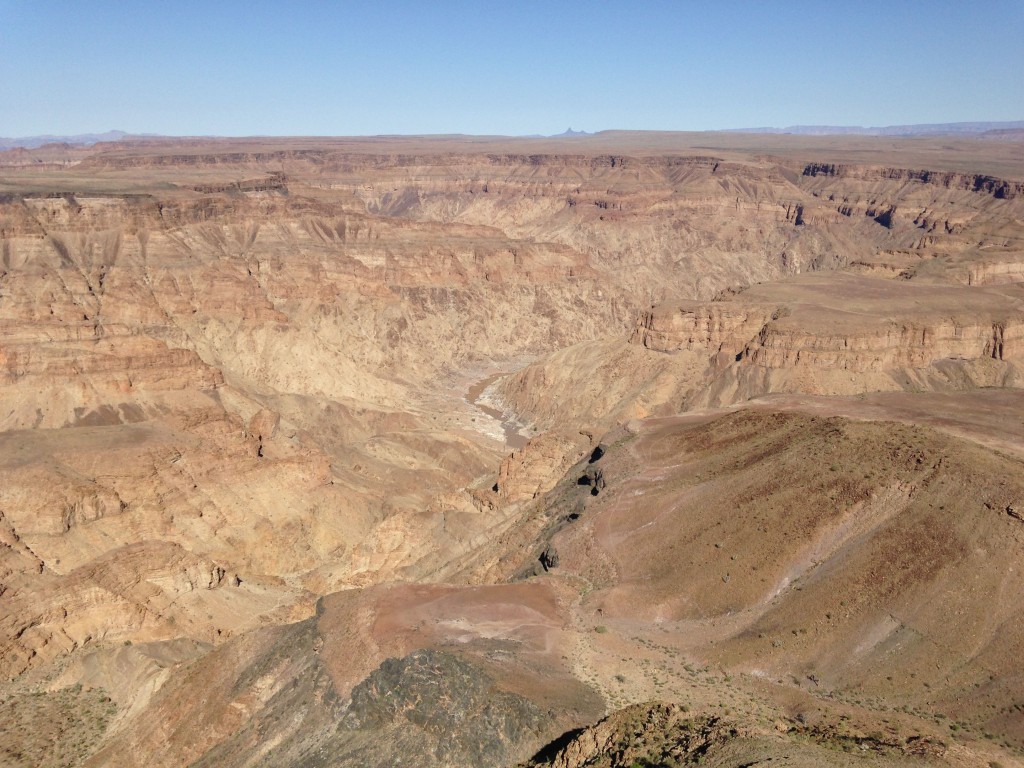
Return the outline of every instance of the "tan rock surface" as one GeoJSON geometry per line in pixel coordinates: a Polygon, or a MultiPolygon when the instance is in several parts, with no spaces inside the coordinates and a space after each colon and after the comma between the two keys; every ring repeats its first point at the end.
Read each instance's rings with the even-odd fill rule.
{"type": "MultiPolygon", "coordinates": [[[[665,695],[708,711],[728,706],[759,729],[821,711],[806,733],[834,735],[847,717],[868,728],[910,728],[945,747],[928,758],[963,765],[1009,760],[1022,737],[1014,723],[1020,682],[1008,661],[1019,652],[1015,480],[1019,433],[1012,389],[1021,378],[1021,153],[1013,142],[605,134],[585,139],[178,140],[0,153],[0,663],[4,706],[56,724],[55,751],[95,765],[309,764],[313,760],[390,761],[407,748],[443,761],[437,733],[401,716],[345,731],[354,695],[407,696],[444,721],[481,702],[423,699],[446,669],[499,708],[486,730],[488,748],[524,760],[547,739],[616,707],[665,695]],[[537,358],[488,390],[488,413],[467,402],[467,384],[537,358]],[[769,397],[750,411],[644,423],[635,420],[743,403],[769,397]],[[510,453],[494,414],[529,425],[530,443],[510,453]],[[76,702],[97,710],[101,727],[51,716],[76,702]],[[719,567],[744,544],[758,572],[719,567]],[[937,717],[948,712],[972,735],[961,741],[937,717]],[[922,421],[975,442],[913,428],[922,421]],[[904,426],[842,421],[895,418],[904,426]],[[778,648],[764,640],[795,630],[778,648]]],[[[459,759],[479,763],[487,749],[465,743],[459,759]]],[[[847,730],[834,744],[861,744],[847,730]]]]}

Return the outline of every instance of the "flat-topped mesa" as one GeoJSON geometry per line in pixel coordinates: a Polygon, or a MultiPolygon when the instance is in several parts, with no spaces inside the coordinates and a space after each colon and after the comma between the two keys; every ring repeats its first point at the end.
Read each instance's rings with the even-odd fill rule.
{"type": "Polygon", "coordinates": [[[257,192],[288,192],[287,177],[283,172],[271,172],[265,177],[261,178],[219,183],[194,185],[192,189],[203,194],[257,192]]]}
{"type": "Polygon", "coordinates": [[[989,285],[1019,282],[1024,282],[1024,254],[1018,259],[1009,259],[1005,261],[989,261],[971,264],[967,269],[966,279],[967,285],[989,285]]]}
{"type": "Polygon", "coordinates": [[[919,321],[896,318],[884,318],[873,328],[847,333],[831,333],[826,329],[808,331],[793,324],[767,324],[743,350],[741,361],[771,369],[780,369],[801,366],[835,369],[861,373],[906,368],[922,368],[943,360],[969,360],[988,359],[1003,361],[1019,356],[1024,344],[1024,315],[1004,322],[988,319],[965,323],[953,320],[919,321]]]}
{"type": "Polygon", "coordinates": [[[146,168],[173,168],[211,166],[264,166],[285,161],[304,161],[319,164],[328,153],[325,149],[274,149],[266,151],[230,151],[194,152],[180,151],[131,153],[124,155],[118,154],[116,150],[106,153],[101,153],[88,157],[79,164],[82,168],[123,169],[146,168]]]}
{"type": "Polygon", "coordinates": [[[876,373],[925,368],[944,361],[995,361],[1012,363],[1024,357],[1024,292],[1019,285],[995,289],[926,285],[838,276],[828,282],[813,278],[753,287],[721,301],[665,303],[640,314],[629,343],[667,354],[683,351],[708,352],[719,368],[731,365],[772,370],[791,369],[845,371],[853,373],[876,373]]]}
{"type": "Polygon", "coordinates": [[[742,361],[771,369],[805,366],[854,372],[875,372],[924,368],[945,361],[967,361],[990,360],[1011,362],[1021,357],[1024,337],[1024,288],[1015,285],[996,288],[945,286],[838,276],[831,283],[811,278],[768,286],[758,286],[741,295],[757,302],[770,296],[786,302],[791,311],[767,324],[743,351],[742,361]]]}
{"type": "Polygon", "coordinates": [[[226,148],[208,147],[204,150],[195,152],[179,151],[120,152],[116,149],[93,155],[79,164],[82,169],[104,168],[183,168],[236,166],[245,167],[264,167],[285,162],[293,164],[306,164],[337,173],[355,170],[383,171],[391,169],[442,168],[465,166],[581,168],[587,169],[656,167],[661,168],[702,167],[715,170],[722,161],[720,157],[705,154],[639,156],[615,154],[588,154],[545,151],[541,152],[386,152],[350,151],[334,148],[267,149],[262,151],[236,151],[226,148]]]}
{"type": "Polygon", "coordinates": [[[716,300],[664,302],[638,313],[630,337],[577,345],[538,361],[500,382],[501,396],[520,414],[539,424],[564,424],[570,419],[611,425],[632,419],[732,405],[771,394],[854,395],[870,392],[927,391],[950,392],[986,387],[1018,387],[1024,379],[1024,284],[973,286],[873,278],[843,273],[815,273],[719,294],[716,300]]]}
{"type": "Polygon", "coordinates": [[[1001,179],[990,175],[934,171],[872,166],[820,163],[808,163],[803,170],[803,177],[816,177],[820,176],[853,179],[868,181],[908,181],[937,186],[949,189],[963,190],[987,194],[999,199],[1012,199],[1024,194],[1024,182],[1001,179]]]}
{"type": "Polygon", "coordinates": [[[767,305],[751,305],[728,302],[704,302],[687,301],[659,305],[641,313],[629,342],[656,351],[670,353],[682,351],[705,351],[713,355],[722,354],[735,356],[743,352],[749,341],[781,310],[767,305]]]}

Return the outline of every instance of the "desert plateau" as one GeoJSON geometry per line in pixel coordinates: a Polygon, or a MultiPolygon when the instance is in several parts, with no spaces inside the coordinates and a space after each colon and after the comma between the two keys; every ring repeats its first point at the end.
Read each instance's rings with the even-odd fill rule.
{"type": "Polygon", "coordinates": [[[1024,142],[1020,131],[930,137],[609,131],[556,137],[117,138],[92,144],[49,143],[0,151],[0,765],[49,767],[588,766],[1024,766],[1024,142]]]}

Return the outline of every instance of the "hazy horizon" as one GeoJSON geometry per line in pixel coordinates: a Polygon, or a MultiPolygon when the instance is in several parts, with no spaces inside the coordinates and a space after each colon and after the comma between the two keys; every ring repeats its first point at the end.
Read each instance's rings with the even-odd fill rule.
{"type": "Polygon", "coordinates": [[[535,138],[584,137],[613,133],[741,133],[816,136],[834,136],[923,137],[931,135],[956,136],[970,136],[993,130],[1024,130],[1024,120],[1009,121],[971,121],[882,126],[803,125],[746,127],[688,131],[665,131],[657,129],[624,129],[610,128],[594,130],[576,129],[571,126],[562,131],[548,134],[467,134],[463,133],[413,134],[324,135],[300,134],[166,134],[150,132],[131,133],[115,128],[104,131],[85,131],[69,134],[40,134],[29,136],[0,136],[0,140],[29,148],[41,146],[48,142],[73,141],[88,144],[125,138],[182,139],[234,139],[317,138],[333,139],[416,138],[445,138],[449,137],[526,139],[535,138]]]}

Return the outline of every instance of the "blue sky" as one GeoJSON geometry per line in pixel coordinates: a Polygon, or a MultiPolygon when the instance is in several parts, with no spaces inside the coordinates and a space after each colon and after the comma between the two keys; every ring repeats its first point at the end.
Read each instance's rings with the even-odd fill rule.
{"type": "Polygon", "coordinates": [[[804,124],[865,125],[1024,119],[1024,0],[948,0],[713,2],[334,2],[101,2],[0,0],[0,136],[77,133],[113,129],[181,135],[357,135],[393,133],[551,134],[567,128],[685,130],[804,124]]]}

